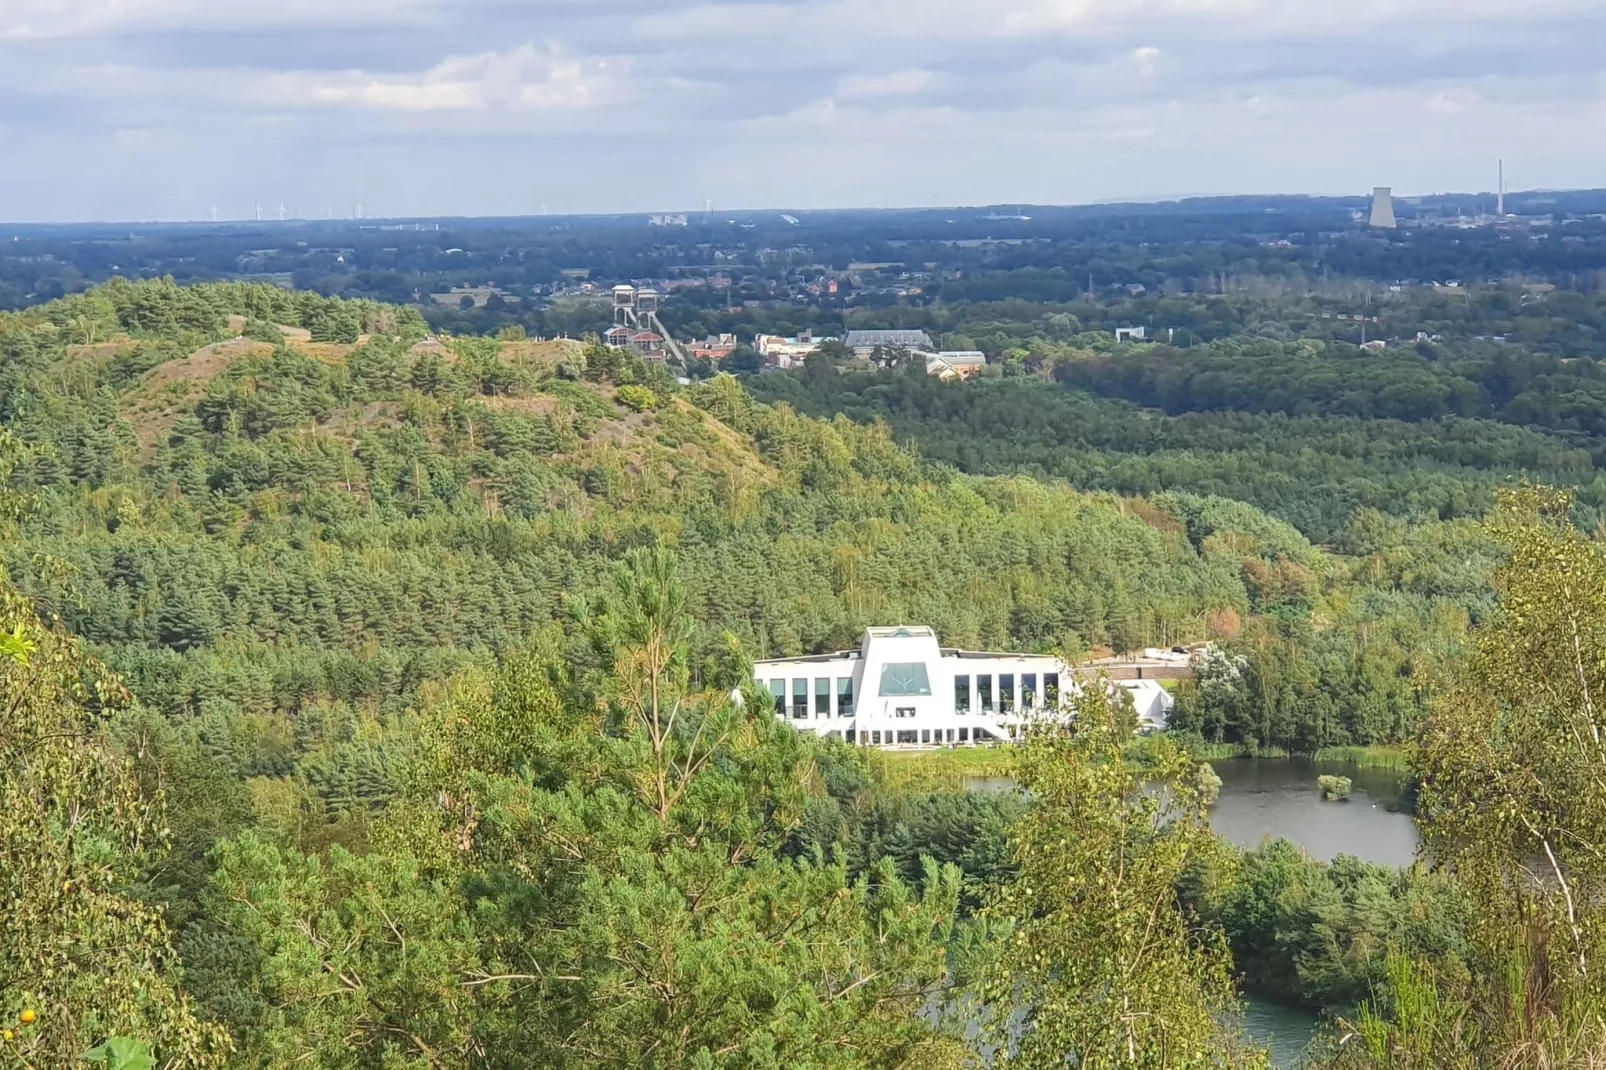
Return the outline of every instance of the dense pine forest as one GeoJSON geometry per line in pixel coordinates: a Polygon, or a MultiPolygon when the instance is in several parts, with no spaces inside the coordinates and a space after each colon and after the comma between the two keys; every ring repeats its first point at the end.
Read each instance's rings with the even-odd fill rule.
{"type": "Polygon", "coordinates": [[[1243,990],[1328,1012],[1325,1059],[1332,1066],[1582,1066],[1606,1049],[1603,722],[1592,706],[1606,660],[1606,555],[1590,535],[1605,500],[1597,365],[1456,347],[1374,355],[1348,344],[1232,338],[1185,349],[1064,344],[974,384],[813,363],[799,374],[687,379],[596,343],[434,334],[415,309],[252,284],[114,282],[0,318],[0,845],[9,910],[0,928],[0,1060],[19,1066],[70,1065],[87,1051],[110,1065],[402,1067],[878,1067],[974,1065],[1188,1067],[1265,1065],[1230,1016],[1243,990]],[[1093,687],[1078,699],[1076,727],[1034,733],[1009,759],[1022,794],[966,795],[892,778],[882,756],[808,739],[777,720],[750,681],[753,658],[836,650],[889,620],[931,624],[952,645],[1088,656],[1211,640],[1218,652],[1179,693],[1172,733],[1134,744],[1128,711],[1093,687]],[[1313,861],[1283,843],[1243,853],[1210,834],[1198,752],[1213,743],[1310,754],[1324,747],[1411,743],[1428,859],[1413,870],[1313,861]]]}

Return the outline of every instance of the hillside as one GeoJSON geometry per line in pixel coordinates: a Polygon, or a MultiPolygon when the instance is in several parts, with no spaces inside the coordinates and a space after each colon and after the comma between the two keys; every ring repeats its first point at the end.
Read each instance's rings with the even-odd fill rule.
{"type": "Polygon", "coordinates": [[[36,508],[2,555],[11,576],[105,654],[144,700],[166,711],[283,713],[321,702],[399,702],[479,653],[510,649],[546,623],[575,617],[574,592],[591,589],[625,549],[659,543],[677,551],[698,631],[692,646],[701,660],[721,658],[727,631],[752,655],[791,654],[850,645],[867,624],[928,622],[954,645],[1078,652],[1252,636],[1263,702],[1196,713],[1203,730],[1270,743],[1368,742],[1398,738],[1420,712],[1433,666],[1482,603],[1491,555],[1474,525],[1388,528],[1363,560],[1316,548],[1294,528],[1249,506],[1180,492],[1128,498],[1020,476],[963,477],[895,444],[887,428],[758,404],[729,376],[684,388],[661,371],[597,346],[427,337],[408,312],[247,286],[112,285],[0,321],[0,418],[32,451],[12,482],[37,495],[36,508]]]}

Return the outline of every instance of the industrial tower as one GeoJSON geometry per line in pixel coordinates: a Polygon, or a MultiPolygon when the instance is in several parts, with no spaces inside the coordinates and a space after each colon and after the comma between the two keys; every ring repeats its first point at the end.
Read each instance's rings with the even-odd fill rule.
{"type": "Polygon", "coordinates": [[[684,368],[687,364],[686,353],[658,318],[658,295],[655,290],[646,288],[640,289],[627,285],[618,285],[613,289],[615,321],[616,326],[607,333],[607,340],[612,344],[625,344],[635,348],[645,356],[650,354],[651,344],[643,345],[641,335],[656,334],[669,354],[684,368]]]}
{"type": "Polygon", "coordinates": [[[1392,203],[1391,187],[1374,187],[1370,219],[1370,226],[1375,228],[1390,229],[1395,229],[1397,225],[1392,203]]]}

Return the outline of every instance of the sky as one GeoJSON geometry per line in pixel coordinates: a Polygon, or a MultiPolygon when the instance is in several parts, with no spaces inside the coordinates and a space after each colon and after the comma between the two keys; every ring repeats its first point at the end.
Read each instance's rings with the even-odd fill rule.
{"type": "Polygon", "coordinates": [[[1380,184],[1404,194],[1493,189],[1502,156],[1510,189],[1606,187],[1606,3],[1594,0],[588,0],[0,0],[0,220],[25,221],[189,219],[275,217],[281,204],[302,217],[405,216],[684,211],[712,201],[716,209],[1080,203],[1234,193],[1361,194],[1380,184]]]}

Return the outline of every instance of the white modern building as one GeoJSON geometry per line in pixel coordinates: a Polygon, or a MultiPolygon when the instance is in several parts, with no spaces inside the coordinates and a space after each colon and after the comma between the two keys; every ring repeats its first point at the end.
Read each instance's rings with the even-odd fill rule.
{"type": "Polygon", "coordinates": [[[769,363],[783,368],[802,367],[808,356],[818,351],[825,338],[815,338],[811,331],[804,331],[795,337],[759,334],[755,337],[754,348],[769,363]]]}
{"type": "MultiPolygon", "coordinates": [[[[925,627],[868,628],[859,649],[755,663],[754,678],[774,697],[777,715],[799,728],[868,747],[924,747],[992,744],[1014,738],[1029,719],[1059,709],[1062,688],[1074,688],[1073,670],[1056,656],[1019,653],[976,652],[940,647],[935,631],[925,627]]],[[[1163,727],[1171,696],[1152,680],[1135,680],[1116,685],[1131,690],[1145,727],[1163,727]]]]}

